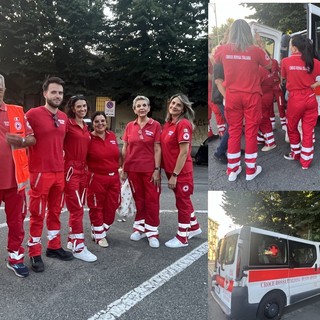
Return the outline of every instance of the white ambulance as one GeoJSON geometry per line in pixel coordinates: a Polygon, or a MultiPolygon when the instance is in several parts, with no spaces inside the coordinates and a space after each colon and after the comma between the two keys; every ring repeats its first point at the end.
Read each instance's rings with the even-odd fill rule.
{"type": "Polygon", "coordinates": [[[280,319],[284,311],[284,307],[300,301],[320,294],[320,243],[257,228],[246,226],[228,233],[223,239],[219,241],[215,270],[213,277],[211,293],[229,319],[242,320],[261,320],[280,319]]]}

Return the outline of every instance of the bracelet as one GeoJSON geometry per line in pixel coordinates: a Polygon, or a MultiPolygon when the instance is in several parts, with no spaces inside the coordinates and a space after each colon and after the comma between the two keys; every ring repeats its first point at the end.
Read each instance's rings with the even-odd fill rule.
{"type": "Polygon", "coordinates": [[[155,167],[154,171],[155,170],[160,171],[161,170],[160,167],[155,167]]]}
{"type": "Polygon", "coordinates": [[[174,172],[172,174],[173,177],[178,177],[178,174],[174,172]]]}

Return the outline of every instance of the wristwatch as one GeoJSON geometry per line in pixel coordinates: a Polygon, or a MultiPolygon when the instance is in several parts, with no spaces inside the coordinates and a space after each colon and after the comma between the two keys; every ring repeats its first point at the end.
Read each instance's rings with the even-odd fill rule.
{"type": "Polygon", "coordinates": [[[174,172],[173,172],[172,176],[174,177],[178,177],[178,174],[174,172]]]}
{"type": "Polygon", "coordinates": [[[155,170],[160,171],[160,167],[155,167],[154,171],[155,170]]]}

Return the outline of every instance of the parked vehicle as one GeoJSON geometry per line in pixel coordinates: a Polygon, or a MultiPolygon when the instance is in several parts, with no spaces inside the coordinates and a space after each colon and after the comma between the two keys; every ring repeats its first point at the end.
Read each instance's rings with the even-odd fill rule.
{"type": "Polygon", "coordinates": [[[320,242],[314,242],[291,236],[257,228],[246,226],[228,233],[218,244],[216,264],[212,282],[212,295],[227,316],[232,319],[239,320],[276,320],[281,318],[285,307],[300,301],[320,294],[320,242]]]}

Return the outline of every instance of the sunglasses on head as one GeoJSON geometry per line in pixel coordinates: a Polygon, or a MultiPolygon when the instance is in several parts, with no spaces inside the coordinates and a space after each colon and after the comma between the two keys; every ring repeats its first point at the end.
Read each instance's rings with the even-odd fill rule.
{"type": "Polygon", "coordinates": [[[57,114],[55,114],[51,117],[53,118],[55,127],[57,127],[57,129],[60,125],[59,120],[57,114]]]}
{"type": "Polygon", "coordinates": [[[84,99],[85,98],[84,95],[75,95],[69,98],[73,100],[76,99],[84,99]]]}

